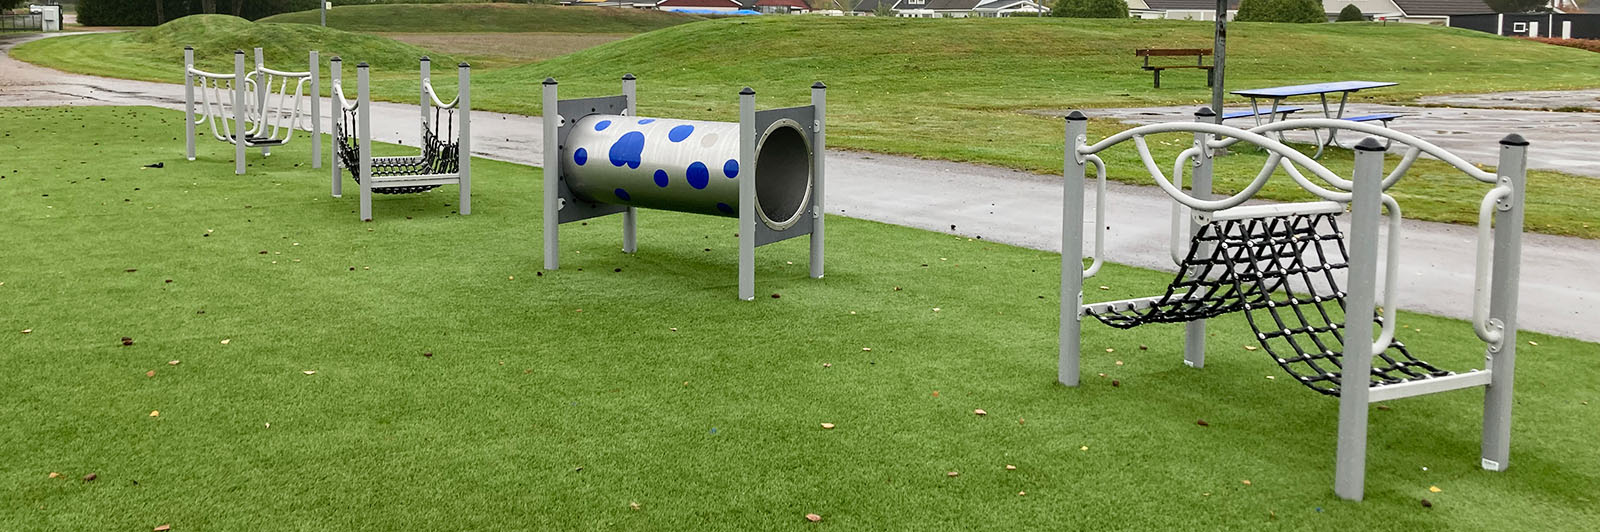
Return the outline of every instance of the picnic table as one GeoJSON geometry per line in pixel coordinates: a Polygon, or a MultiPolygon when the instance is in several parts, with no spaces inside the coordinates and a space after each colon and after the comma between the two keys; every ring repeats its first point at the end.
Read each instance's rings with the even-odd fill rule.
{"type": "MultiPolygon", "coordinates": [[[[1401,115],[1389,113],[1383,113],[1347,118],[1343,116],[1349,95],[1360,90],[1398,85],[1394,82],[1366,81],[1340,81],[1332,82],[1253,89],[1235,90],[1232,94],[1250,98],[1252,110],[1257,126],[1262,125],[1263,117],[1269,124],[1286,115],[1278,113],[1278,109],[1284,100],[1293,97],[1315,95],[1319,97],[1325,118],[1348,120],[1358,122],[1379,121],[1386,125],[1401,115]],[[1334,93],[1340,94],[1337,110],[1330,107],[1328,95],[1334,93]],[[1264,113],[1260,111],[1259,100],[1271,100],[1271,111],[1264,113]]],[[[1335,143],[1336,130],[1330,132],[1325,143],[1317,133],[1318,148],[1314,157],[1320,157],[1326,145],[1335,143]]]]}

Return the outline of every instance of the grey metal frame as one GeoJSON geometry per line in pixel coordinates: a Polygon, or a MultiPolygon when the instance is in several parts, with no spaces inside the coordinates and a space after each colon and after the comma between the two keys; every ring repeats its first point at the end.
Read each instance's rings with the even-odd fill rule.
{"type": "MultiPolygon", "coordinates": [[[[283,105],[291,100],[286,92],[279,94],[279,107],[270,112],[273,116],[269,118],[269,96],[272,92],[266,81],[269,75],[302,79],[297,85],[309,83],[310,112],[309,116],[312,147],[311,162],[313,168],[321,168],[322,134],[320,115],[319,51],[309,51],[308,72],[282,72],[265,67],[263,48],[255,48],[255,67],[245,70],[243,50],[236,50],[234,74],[230,75],[203,72],[194,68],[194,48],[187,45],[184,49],[186,158],[191,161],[196,160],[195,82],[197,76],[218,80],[229,80],[234,86],[234,101],[231,108],[234,127],[226,139],[235,146],[235,173],[241,175],[245,172],[245,148],[258,147],[264,156],[270,156],[270,146],[286,144],[299,126],[300,102],[298,85],[282,142],[262,144],[260,138],[245,138],[250,131],[265,132],[269,126],[275,137],[278,130],[277,119],[282,117],[283,105]],[[256,88],[254,98],[245,97],[252,85],[256,88]],[[253,118],[250,111],[252,104],[258,115],[253,118]]],[[[212,112],[206,89],[202,89],[203,107],[207,116],[212,112]]],[[[229,120],[225,117],[202,116],[202,122],[209,120],[229,120]]],[[[223,109],[221,102],[217,102],[217,109],[223,109]]]]}
{"type": "MultiPolygon", "coordinates": [[[[360,155],[359,159],[360,189],[360,218],[364,221],[372,221],[372,189],[380,188],[459,184],[458,213],[465,216],[471,214],[471,108],[470,65],[464,61],[458,65],[458,97],[448,105],[439,100],[431,85],[431,60],[425,56],[419,60],[421,127],[436,127],[429,112],[434,106],[456,109],[458,146],[458,169],[456,173],[397,176],[372,176],[372,163],[370,114],[371,110],[369,65],[364,62],[357,64],[357,86],[358,96],[355,102],[347,102],[342,91],[342,58],[335,57],[330,60],[330,80],[333,86],[334,109],[330,116],[330,131],[337,137],[340,133],[341,115],[344,109],[354,108],[356,112],[356,126],[360,155]]],[[[333,197],[342,197],[341,165],[335,148],[332,152],[331,193],[333,197]]]]}
{"type": "MultiPolygon", "coordinates": [[[[760,246],[805,235],[810,235],[808,275],[814,279],[824,276],[824,237],[825,121],[826,85],[818,82],[812,85],[811,105],[758,111],[755,106],[755,91],[747,86],[740,91],[739,150],[737,157],[740,169],[749,169],[749,178],[738,179],[738,297],[742,300],[754,300],[754,249],[760,246]],[[782,229],[774,229],[761,222],[756,211],[756,150],[769,126],[785,119],[794,121],[811,146],[812,191],[800,212],[810,212],[810,216],[801,215],[795,223],[782,229]]],[[[637,117],[636,77],[627,73],[622,78],[622,95],[569,100],[558,99],[558,81],[548,77],[542,85],[543,121],[543,214],[544,270],[559,270],[560,224],[623,213],[623,252],[637,252],[637,207],[586,201],[573,193],[560,164],[569,133],[583,117],[593,114],[617,114],[637,117]]]]}
{"type": "MultiPolygon", "coordinates": [[[[1516,314],[1526,178],[1527,141],[1514,133],[1501,140],[1500,163],[1494,174],[1480,170],[1458,156],[1408,134],[1377,126],[1334,119],[1287,120],[1244,130],[1210,123],[1209,110],[1202,110],[1194,123],[1157,124],[1129,129],[1092,145],[1087,142],[1087,117],[1075,111],[1066,116],[1064,174],[1058,380],[1069,387],[1080,384],[1081,324],[1084,309],[1109,303],[1083,304],[1083,280],[1099,269],[1098,244],[1095,265],[1084,270],[1084,202],[1088,165],[1095,164],[1105,174],[1096,153],[1132,139],[1154,180],[1181,208],[1192,210],[1190,235],[1209,220],[1304,212],[1326,212],[1349,204],[1351,211],[1345,324],[1373,324],[1381,291],[1386,316],[1375,342],[1359,341],[1361,331],[1371,339],[1374,326],[1351,326],[1346,330],[1342,374],[1368,375],[1374,354],[1388,347],[1399,319],[1395,280],[1399,258],[1400,204],[1384,192],[1400,179],[1421,153],[1431,155],[1478,181],[1494,185],[1481,204],[1473,330],[1486,345],[1484,370],[1373,387],[1355,385],[1341,386],[1333,491],[1343,499],[1363,499],[1369,406],[1375,402],[1481,386],[1485,388],[1481,465],[1486,470],[1503,471],[1509,466],[1509,444],[1516,341],[1516,314]],[[1343,129],[1370,135],[1357,145],[1354,179],[1345,179],[1268,135],[1291,129],[1343,129]],[[1209,182],[1213,152],[1241,142],[1258,146],[1270,155],[1261,173],[1238,194],[1213,200],[1209,182]],[[1326,201],[1297,204],[1242,206],[1280,168],[1302,188],[1326,201]],[[1193,132],[1196,144],[1178,156],[1175,176],[1170,180],[1155,164],[1143,139],[1143,134],[1193,132]],[[1384,156],[1389,142],[1409,147],[1395,169],[1385,175],[1384,156]],[[1195,177],[1189,193],[1181,189],[1181,169],[1192,161],[1195,177]],[[1380,241],[1386,241],[1384,283],[1379,283],[1380,241]],[[1389,220],[1387,239],[1380,236],[1380,218],[1389,220]],[[1304,173],[1313,174],[1332,189],[1310,181],[1304,173]]],[[[1192,367],[1203,367],[1205,325],[1199,321],[1187,324],[1185,362],[1192,367]]],[[[1150,297],[1110,303],[1136,305],[1150,297]]],[[[1103,236],[1104,224],[1096,224],[1096,239],[1103,236]]]]}

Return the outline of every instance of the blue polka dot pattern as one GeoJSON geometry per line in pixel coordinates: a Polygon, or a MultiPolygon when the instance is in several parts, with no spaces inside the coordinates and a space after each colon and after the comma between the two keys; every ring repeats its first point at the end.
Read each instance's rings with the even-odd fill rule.
{"type": "Polygon", "coordinates": [[[648,124],[653,122],[657,120],[652,118],[648,118],[646,119],[640,119],[637,123],[641,125],[648,124]]]}
{"type": "Polygon", "coordinates": [[[594,129],[597,131],[602,131],[606,129],[613,123],[609,120],[602,120],[595,124],[594,129]]]}
{"type": "Polygon", "coordinates": [[[669,182],[669,177],[666,171],[661,169],[659,169],[654,172],[654,182],[660,187],[664,188],[668,186],[669,182]]]}
{"type": "Polygon", "coordinates": [[[694,126],[690,125],[678,125],[669,130],[668,137],[671,142],[680,142],[688,138],[694,130],[694,126]]]}
{"type": "Polygon", "coordinates": [[[573,157],[576,164],[580,166],[584,165],[587,161],[588,157],[588,153],[586,149],[582,148],[578,148],[574,153],[573,157]]]}
{"type": "Polygon", "coordinates": [[[728,204],[720,202],[716,204],[716,208],[720,211],[727,214],[735,214],[734,209],[728,204]]]}
{"type": "Polygon", "coordinates": [[[730,159],[723,165],[723,172],[727,178],[735,178],[739,172],[739,162],[735,159],[730,159]]]}
{"type": "Polygon", "coordinates": [[[701,162],[694,162],[687,167],[686,178],[687,182],[695,189],[704,189],[709,183],[709,171],[705,164],[701,162]]]}
{"type": "Polygon", "coordinates": [[[609,156],[611,164],[620,167],[625,165],[633,169],[638,169],[642,162],[641,155],[646,140],[642,133],[636,131],[623,134],[610,149],[609,156]]]}
{"type": "Polygon", "coordinates": [[[614,193],[620,200],[627,201],[631,200],[629,193],[625,190],[621,188],[614,189],[614,193]]]}

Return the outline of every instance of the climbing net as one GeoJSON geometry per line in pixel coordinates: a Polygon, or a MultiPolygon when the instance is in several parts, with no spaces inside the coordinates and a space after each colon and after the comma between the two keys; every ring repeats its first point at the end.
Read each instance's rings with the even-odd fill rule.
{"type": "MultiPolygon", "coordinates": [[[[376,177],[451,174],[459,172],[459,138],[455,135],[456,107],[459,99],[448,103],[438,102],[436,94],[433,121],[423,120],[420,153],[415,156],[385,157],[372,157],[371,172],[376,177]],[[445,127],[443,138],[435,130],[435,123],[445,127]]],[[[336,86],[334,91],[340,107],[340,119],[333,131],[336,152],[342,166],[348,169],[353,180],[359,184],[362,178],[360,174],[360,144],[355,131],[359,113],[366,112],[359,103],[346,101],[342,89],[336,86]]],[[[409,186],[373,187],[372,192],[380,194],[405,194],[426,192],[440,185],[415,185],[409,186]]],[[[432,85],[426,85],[428,92],[433,95],[432,85]]]]}

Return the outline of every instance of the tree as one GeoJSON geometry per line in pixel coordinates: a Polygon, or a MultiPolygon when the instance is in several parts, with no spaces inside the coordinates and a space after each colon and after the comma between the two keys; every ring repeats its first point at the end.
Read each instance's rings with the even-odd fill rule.
{"type": "Polygon", "coordinates": [[[1327,22],[1326,15],[1322,12],[1321,2],[1317,0],[1242,0],[1234,20],[1242,22],[1275,22],[1310,23],[1327,22]]]}
{"type": "Polygon", "coordinates": [[[1487,5],[1497,13],[1524,13],[1549,12],[1550,9],[1548,0],[1484,0],[1487,5]]]}
{"type": "Polygon", "coordinates": [[[162,24],[166,22],[164,7],[165,1],[163,0],[154,0],[154,8],[158,25],[162,24]]]}
{"type": "Polygon", "coordinates": [[[8,10],[13,8],[20,4],[22,0],[0,0],[0,10],[8,10]]]}
{"type": "Polygon", "coordinates": [[[1126,18],[1130,16],[1125,0],[1058,0],[1050,15],[1057,17],[1084,18],[1126,18]]]}
{"type": "Polygon", "coordinates": [[[1364,21],[1365,18],[1359,8],[1352,4],[1347,4],[1339,13],[1336,21],[1339,22],[1364,21]]]}
{"type": "Polygon", "coordinates": [[[216,13],[216,0],[201,0],[201,14],[212,14],[216,13]]]}

